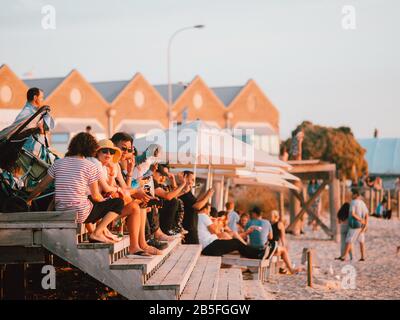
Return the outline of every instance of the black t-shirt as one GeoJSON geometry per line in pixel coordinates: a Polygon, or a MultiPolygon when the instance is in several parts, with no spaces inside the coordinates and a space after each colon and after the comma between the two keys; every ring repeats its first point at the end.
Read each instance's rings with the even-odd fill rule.
{"type": "Polygon", "coordinates": [[[183,226],[189,233],[185,237],[185,243],[192,244],[199,244],[198,237],[198,233],[197,229],[198,221],[198,217],[193,206],[197,201],[196,197],[195,197],[190,190],[189,192],[184,194],[179,198],[183,201],[184,207],[184,211],[183,226]]]}

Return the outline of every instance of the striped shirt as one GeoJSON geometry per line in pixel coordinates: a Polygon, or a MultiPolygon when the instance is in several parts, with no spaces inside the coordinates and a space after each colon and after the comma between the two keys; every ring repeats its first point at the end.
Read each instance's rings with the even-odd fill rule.
{"type": "Polygon", "coordinates": [[[86,159],[74,157],[64,157],[66,158],[56,160],[52,166],[48,169],[48,173],[55,181],[55,202],[56,210],[64,211],[67,210],[73,210],[77,212],[77,223],[83,223],[89,215],[93,207],[93,205],[87,196],[87,190],[89,185],[99,180],[100,178],[100,173],[95,164],[86,159]]]}

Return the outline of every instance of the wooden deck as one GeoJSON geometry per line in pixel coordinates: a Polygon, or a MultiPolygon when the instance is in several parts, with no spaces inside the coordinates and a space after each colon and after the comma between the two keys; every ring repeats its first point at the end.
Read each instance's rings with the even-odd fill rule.
{"type": "Polygon", "coordinates": [[[81,240],[87,237],[85,228],[75,223],[75,212],[29,212],[27,213],[0,213],[0,263],[8,264],[13,263],[44,263],[43,252],[49,252],[68,262],[119,293],[128,299],[148,299],[225,300],[262,299],[262,291],[260,287],[243,281],[241,269],[220,269],[222,258],[218,257],[201,256],[201,245],[182,245],[180,239],[173,239],[161,255],[146,259],[129,259],[125,257],[129,249],[129,236],[124,236],[123,240],[114,244],[91,243],[81,240]]]}

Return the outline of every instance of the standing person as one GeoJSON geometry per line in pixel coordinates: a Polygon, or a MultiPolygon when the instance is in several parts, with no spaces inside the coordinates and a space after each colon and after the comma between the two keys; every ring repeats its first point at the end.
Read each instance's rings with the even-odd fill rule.
{"type": "MultiPolygon", "coordinates": [[[[37,88],[33,87],[35,88],[30,88],[27,92],[27,101],[26,103],[15,119],[12,125],[3,130],[12,130],[15,126],[20,124],[36,113],[39,108],[43,106],[44,98],[44,93],[42,89],[37,88]]],[[[38,156],[43,160],[47,160],[48,155],[45,151],[43,146],[46,140],[45,131],[45,126],[42,119],[34,123],[29,124],[27,128],[36,128],[36,132],[32,135],[26,138],[26,141],[23,146],[25,150],[29,151],[38,156]]]]}
{"type": "Polygon", "coordinates": [[[361,200],[360,195],[358,190],[354,189],[352,192],[352,201],[350,205],[350,210],[348,222],[349,228],[346,238],[346,245],[344,254],[339,258],[341,261],[345,261],[346,258],[352,248],[352,244],[359,241],[361,257],[359,261],[365,261],[365,233],[367,229],[368,221],[368,209],[364,202],[361,200]]]}
{"type": "MultiPolygon", "coordinates": [[[[302,268],[295,268],[292,264],[289,256],[288,249],[286,241],[286,236],[284,224],[280,220],[279,212],[273,209],[269,215],[268,221],[270,221],[272,230],[272,240],[278,243],[277,251],[276,249],[275,255],[282,258],[290,274],[296,274],[302,270],[302,268]]],[[[288,272],[283,269],[279,271],[282,273],[286,273],[288,272]]]]}
{"type": "Polygon", "coordinates": [[[258,248],[263,248],[269,240],[273,239],[272,227],[269,221],[262,218],[262,212],[260,208],[256,206],[253,209],[251,213],[251,219],[246,226],[246,231],[250,230],[252,232],[248,235],[250,240],[249,242],[250,246],[258,248]]]}
{"type": "MultiPolygon", "coordinates": [[[[310,198],[316,193],[320,186],[316,179],[311,179],[307,188],[307,192],[309,197],[310,198]]],[[[313,203],[310,208],[311,212],[313,212],[315,216],[319,218],[321,207],[321,196],[318,196],[313,203]]],[[[310,225],[312,225],[312,230],[314,231],[318,230],[318,226],[317,222],[315,218],[310,217],[309,224],[310,225]]]]}
{"type": "Polygon", "coordinates": [[[184,229],[188,231],[188,233],[185,237],[185,243],[190,244],[199,244],[198,233],[198,218],[196,210],[199,210],[205,206],[213,196],[214,192],[213,188],[208,189],[205,193],[196,198],[192,193],[192,189],[195,183],[195,179],[193,171],[185,171],[177,178],[186,180],[186,187],[183,194],[180,197],[184,204],[184,214],[183,225],[184,229]]]}
{"type": "MultiPolygon", "coordinates": [[[[336,257],[335,260],[340,260],[340,259],[344,254],[346,246],[346,239],[349,228],[348,223],[349,216],[350,210],[350,203],[346,202],[341,206],[341,207],[338,212],[337,216],[339,224],[340,224],[340,236],[341,240],[340,255],[337,259],[336,257]]],[[[353,256],[352,255],[352,250],[349,251],[350,260],[352,260],[353,256]]]]}
{"type": "Polygon", "coordinates": [[[228,222],[228,227],[234,232],[238,232],[238,229],[237,224],[238,224],[240,219],[240,215],[233,209],[235,209],[234,202],[230,201],[226,203],[226,207],[228,222]]]}
{"type": "Polygon", "coordinates": [[[206,202],[204,206],[198,211],[198,238],[202,248],[202,254],[209,256],[221,256],[236,250],[240,252],[240,254],[247,258],[260,259],[264,258],[268,251],[264,248],[256,248],[243,244],[239,239],[228,239],[230,240],[219,239],[217,235],[218,231],[218,226],[211,221],[210,214],[211,205],[206,202]]]}
{"type": "Polygon", "coordinates": [[[291,155],[293,160],[302,160],[302,145],[304,138],[304,133],[302,129],[298,129],[292,132],[292,141],[291,145],[290,152],[291,155]]]}

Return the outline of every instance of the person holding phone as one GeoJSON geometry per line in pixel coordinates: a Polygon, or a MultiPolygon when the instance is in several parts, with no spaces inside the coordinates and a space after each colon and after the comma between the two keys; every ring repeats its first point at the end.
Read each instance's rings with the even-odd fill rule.
{"type": "Polygon", "coordinates": [[[183,225],[184,229],[188,231],[187,235],[185,237],[185,243],[190,244],[199,244],[198,231],[198,220],[197,211],[204,207],[209,201],[212,197],[214,193],[213,188],[208,189],[205,193],[196,198],[192,192],[192,190],[195,184],[195,177],[193,171],[183,171],[182,173],[177,175],[178,180],[185,180],[186,186],[183,193],[180,197],[184,204],[184,212],[183,225]]]}

